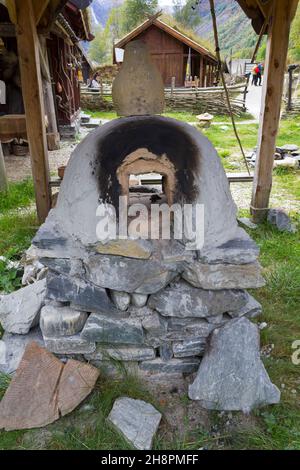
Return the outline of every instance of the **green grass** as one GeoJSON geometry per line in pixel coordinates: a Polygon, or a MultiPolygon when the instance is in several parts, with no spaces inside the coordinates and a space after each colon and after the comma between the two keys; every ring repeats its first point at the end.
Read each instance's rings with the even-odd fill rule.
{"type": "Polygon", "coordinates": [[[0,201],[0,216],[6,213],[12,209],[17,208],[26,207],[33,203],[34,199],[34,188],[32,179],[28,179],[23,181],[9,184],[8,190],[5,194],[1,194],[0,201]]]}

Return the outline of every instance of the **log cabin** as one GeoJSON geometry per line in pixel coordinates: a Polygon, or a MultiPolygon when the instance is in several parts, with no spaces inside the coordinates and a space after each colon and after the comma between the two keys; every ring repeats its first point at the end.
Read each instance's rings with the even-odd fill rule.
{"type": "Polygon", "coordinates": [[[138,39],[144,41],[147,45],[153,61],[157,66],[162,76],[165,86],[170,86],[172,83],[172,78],[175,77],[175,86],[179,87],[184,86],[188,61],[190,57],[190,76],[199,78],[199,87],[208,87],[213,86],[218,65],[216,57],[207,48],[161,20],[156,15],[145,21],[129,33],[114,45],[114,64],[117,60],[115,50],[122,49],[130,42],[138,39]]]}

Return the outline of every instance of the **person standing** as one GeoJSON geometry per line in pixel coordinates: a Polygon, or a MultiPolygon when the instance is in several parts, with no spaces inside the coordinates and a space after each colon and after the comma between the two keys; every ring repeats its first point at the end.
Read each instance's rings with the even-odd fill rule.
{"type": "Polygon", "coordinates": [[[263,66],[260,62],[257,67],[258,71],[257,72],[257,78],[258,86],[261,86],[262,84],[263,67],[263,66]]]}
{"type": "Polygon", "coordinates": [[[257,85],[257,65],[256,63],[252,70],[252,85],[258,86],[257,85]]]}

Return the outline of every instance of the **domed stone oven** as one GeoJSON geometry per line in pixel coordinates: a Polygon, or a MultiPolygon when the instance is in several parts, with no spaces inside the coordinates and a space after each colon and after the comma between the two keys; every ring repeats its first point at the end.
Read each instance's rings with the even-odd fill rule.
{"type": "MultiPolygon", "coordinates": [[[[42,264],[48,267],[46,305],[41,309],[40,324],[45,344],[50,351],[60,355],[78,355],[97,366],[110,368],[118,359],[140,375],[156,374],[164,381],[169,375],[198,373],[188,395],[208,408],[250,411],[254,406],[278,402],[280,393],[270,381],[259,356],[259,335],[257,326],[249,320],[261,314],[261,305],[244,289],[261,287],[264,283],[258,261],[259,249],[236,221],[236,209],[220,159],[209,140],[191,125],[153,114],[161,111],[161,90],[151,64],[144,61],[143,66],[149,68],[141,74],[147,83],[138,80],[140,66],[127,68],[122,73],[122,86],[128,93],[115,101],[119,103],[118,111],[123,117],[112,121],[91,132],[75,149],[67,167],[56,205],[33,241],[42,264]],[[120,195],[127,200],[129,208],[137,202],[148,207],[165,203],[184,209],[185,205],[203,208],[201,224],[192,216],[196,229],[192,230],[194,238],[185,232],[182,239],[177,238],[122,236],[117,232],[115,236],[102,239],[98,229],[104,213],[98,207],[114,208],[117,215],[110,215],[106,222],[120,221],[120,195]],[[130,116],[126,115],[126,96],[130,101],[130,116]],[[197,245],[197,232],[202,232],[201,245],[197,245]],[[155,76],[155,86],[151,87],[151,74],[155,76]],[[148,106],[152,99],[156,106],[148,106]]],[[[128,54],[140,53],[146,47],[140,44],[131,45],[125,56],[125,65],[128,54]]],[[[151,217],[145,216],[140,225],[151,225],[151,217]]],[[[115,85],[114,100],[120,91],[115,85]]],[[[176,215],[170,218],[173,227],[176,221],[176,215]]]]}

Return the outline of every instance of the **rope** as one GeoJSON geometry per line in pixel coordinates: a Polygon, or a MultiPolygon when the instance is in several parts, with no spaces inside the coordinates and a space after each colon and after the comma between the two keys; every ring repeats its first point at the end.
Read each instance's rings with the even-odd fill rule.
{"type": "Polygon", "coordinates": [[[233,127],[235,135],[239,145],[244,161],[247,171],[250,177],[250,171],[244,150],[237,129],[231,105],[230,98],[225,79],[224,73],[222,69],[222,63],[220,51],[218,32],[216,17],[214,0],[210,0],[210,6],[213,25],[215,42],[216,52],[217,57],[219,65],[220,73],[224,89],[228,107],[233,127]]]}

